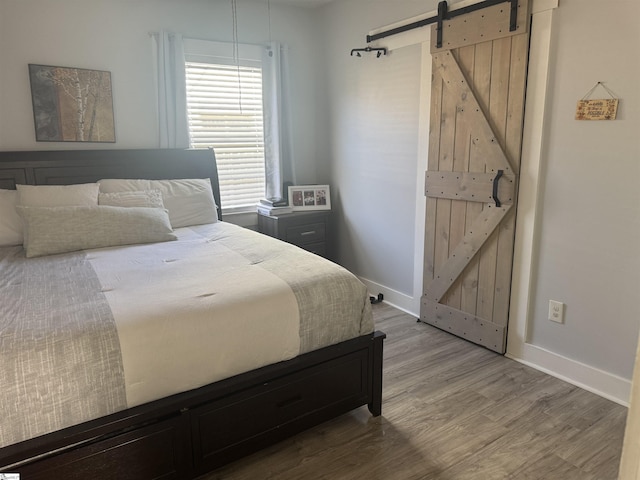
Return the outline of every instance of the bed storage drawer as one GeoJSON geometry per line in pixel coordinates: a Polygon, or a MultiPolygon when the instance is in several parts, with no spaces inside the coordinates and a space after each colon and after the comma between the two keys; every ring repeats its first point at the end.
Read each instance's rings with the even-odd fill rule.
{"type": "Polygon", "coordinates": [[[190,454],[191,449],[188,419],[183,415],[88,445],[35,462],[17,469],[24,480],[49,480],[53,479],[76,480],[104,480],[175,479],[185,478],[192,469],[190,454]]]}
{"type": "Polygon", "coordinates": [[[374,332],[230,378],[193,390],[152,402],[30,440],[19,446],[11,446],[0,449],[0,471],[20,473],[23,480],[49,480],[53,478],[69,480],[138,479],[192,479],[220,466],[361,406],[366,404],[374,416],[381,415],[382,391],[382,360],[384,333],[374,332]]]}
{"type": "Polygon", "coordinates": [[[366,402],[369,389],[367,377],[368,350],[361,350],[310,368],[306,368],[286,377],[252,388],[191,412],[196,471],[205,471],[233,460],[306,428],[309,422],[317,423],[318,419],[333,417],[337,414],[348,411],[366,402]],[[337,379],[336,372],[341,372],[337,379]]]}

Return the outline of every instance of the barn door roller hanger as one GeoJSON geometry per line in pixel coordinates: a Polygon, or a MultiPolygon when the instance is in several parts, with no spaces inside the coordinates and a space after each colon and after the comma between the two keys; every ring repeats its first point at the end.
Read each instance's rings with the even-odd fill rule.
{"type": "Polygon", "coordinates": [[[452,18],[479,10],[503,3],[510,3],[510,16],[509,29],[512,33],[517,27],[518,0],[487,0],[451,11],[449,11],[447,2],[444,0],[438,3],[438,14],[434,16],[372,35],[367,35],[367,43],[387,37],[435,23],[437,23],[437,37],[436,48],[442,48],[442,42],[443,22],[452,18]]]}

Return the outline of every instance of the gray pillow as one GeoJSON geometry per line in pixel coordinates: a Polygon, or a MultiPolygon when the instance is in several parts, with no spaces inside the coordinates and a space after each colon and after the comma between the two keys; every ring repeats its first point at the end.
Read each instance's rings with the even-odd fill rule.
{"type": "Polygon", "coordinates": [[[25,236],[24,246],[27,258],[86,249],[122,245],[169,241],[177,238],[173,233],[166,210],[157,208],[96,206],[44,207],[31,207],[17,206],[16,208],[23,221],[25,236]]]}
{"type": "Polygon", "coordinates": [[[150,180],[140,179],[107,179],[99,180],[99,188],[102,193],[158,189],[162,195],[164,206],[168,211],[170,220],[173,228],[213,223],[217,222],[217,211],[212,191],[210,179],[201,179],[150,180]]]}
{"type": "Polygon", "coordinates": [[[71,206],[82,205],[97,205],[99,187],[97,183],[89,183],[87,184],[61,185],[23,185],[21,184],[15,185],[19,195],[18,205],[37,207],[71,206]]]}

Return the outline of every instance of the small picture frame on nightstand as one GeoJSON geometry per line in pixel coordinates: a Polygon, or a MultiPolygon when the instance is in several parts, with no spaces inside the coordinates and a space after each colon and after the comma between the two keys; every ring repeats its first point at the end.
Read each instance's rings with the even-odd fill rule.
{"type": "Polygon", "coordinates": [[[289,204],[294,211],[331,210],[330,189],[329,185],[297,185],[288,187],[288,196],[289,204]]]}

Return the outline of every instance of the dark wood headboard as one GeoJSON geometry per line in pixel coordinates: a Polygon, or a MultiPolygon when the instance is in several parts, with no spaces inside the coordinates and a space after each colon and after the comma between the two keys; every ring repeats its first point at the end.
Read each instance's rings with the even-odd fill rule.
{"type": "Polygon", "coordinates": [[[166,179],[207,178],[211,180],[215,200],[218,207],[218,217],[221,218],[219,185],[216,161],[213,150],[147,149],[111,149],[107,150],[25,151],[14,151],[0,152],[0,189],[15,189],[15,184],[44,185],[63,185],[94,182],[108,178],[147,179],[155,180],[166,179]]]}

